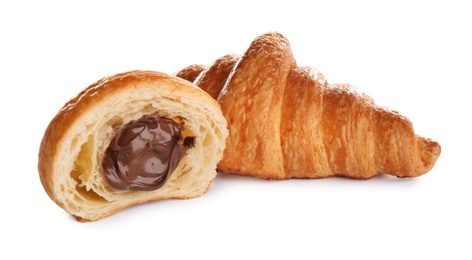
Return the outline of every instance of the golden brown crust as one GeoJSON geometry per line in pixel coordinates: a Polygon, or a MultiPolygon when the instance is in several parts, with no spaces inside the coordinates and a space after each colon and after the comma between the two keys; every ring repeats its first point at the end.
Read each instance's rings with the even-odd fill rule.
{"type": "MultiPolygon", "coordinates": [[[[248,175],[269,179],[304,178],[321,178],[333,176],[341,176],[359,179],[368,179],[380,173],[390,174],[399,177],[412,177],[419,176],[431,170],[442,151],[439,143],[431,139],[415,135],[411,122],[404,116],[393,110],[376,105],[372,99],[349,84],[328,84],[322,74],[314,68],[304,67],[296,67],[287,38],[275,33],[267,33],[255,39],[243,56],[235,65],[227,79],[218,99],[229,125],[230,132],[224,157],[217,167],[223,172],[248,175]]],[[[217,69],[211,69],[211,75],[217,75],[217,69]]],[[[225,82],[224,78],[218,77],[218,82],[225,82]]]]}
{"type": "Polygon", "coordinates": [[[374,110],[372,120],[374,124],[375,148],[375,163],[377,172],[391,174],[400,177],[414,177],[419,176],[431,170],[439,156],[441,152],[441,146],[434,140],[417,135],[414,132],[412,123],[404,116],[398,112],[378,105],[374,110]]]}
{"type": "Polygon", "coordinates": [[[152,71],[131,71],[104,78],[94,83],[65,105],[52,120],[46,130],[39,149],[38,169],[43,186],[49,197],[79,221],[95,221],[111,215],[124,208],[149,201],[171,198],[187,199],[202,195],[211,186],[216,174],[216,165],[223,153],[227,133],[226,122],[216,101],[198,87],[183,79],[152,71]],[[189,150],[164,186],[154,191],[138,192],[113,190],[105,181],[101,173],[100,165],[104,152],[116,130],[131,120],[156,112],[171,116],[181,116],[186,119],[184,133],[196,137],[195,147],[189,150]]]}
{"type": "Polygon", "coordinates": [[[192,82],[196,81],[195,80],[204,69],[205,71],[206,66],[198,64],[192,64],[178,71],[174,74],[175,76],[186,80],[192,82]]]}
{"type": "Polygon", "coordinates": [[[224,160],[218,164],[218,169],[224,172],[237,172],[250,175],[258,175],[273,179],[285,178],[280,139],[280,130],[281,110],[284,92],[284,88],[289,72],[295,65],[288,40],[283,35],[276,33],[268,33],[255,39],[244,54],[230,74],[226,83],[218,98],[224,115],[229,123],[229,135],[227,143],[227,149],[224,154],[224,160]]]}
{"type": "Polygon", "coordinates": [[[322,107],[323,114],[320,127],[324,130],[323,138],[326,152],[332,173],[338,175],[354,178],[365,179],[370,178],[376,174],[374,164],[374,141],[372,131],[372,122],[371,118],[373,107],[373,101],[368,97],[357,92],[352,86],[346,84],[328,85],[323,94],[323,103],[322,107]]]}
{"type": "Polygon", "coordinates": [[[326,173],[331,172],[327,159],[324,147],[323,138],[323,128],[319,127],[323,114],[320,108],[323,100],[323,89],[326,88],[327,81],[322,74],[314,68],[306,67],[296,67],[289,74],[286,86],[282,112],[281,129],[281,139],[286,177],[299,178],[307,178],[326,177],[326,173]]]}
{"type": "Polygon", "coordinates": [[[204,90],[208,93],[215,99],[217,99],[221,91],[224,86],[229,75],[240,57],[240,55],[236,54],[229,54],[223,56],[219,58],[204,70],[200,74],[195,80],[194,83],[204,90]]]}

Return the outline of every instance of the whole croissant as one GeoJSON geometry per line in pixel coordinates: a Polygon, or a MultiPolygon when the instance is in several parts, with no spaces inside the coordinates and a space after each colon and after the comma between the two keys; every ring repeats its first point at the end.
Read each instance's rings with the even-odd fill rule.
{"type": "Polygon", "coordinates": [[[359,179],[368,179],[380,173],[390,174],[399,177],[417,177],[431,170],[442,151],[439,143],[431,139],[415,135],[412,124],[407,118],[396,111],[375,104],[373,99],[347,84],[328,84],[322,73],[311,67],[297,67],[288,39],[279,33],[267,33],[256,38],[242,56],[235,54],[223,56],[207,67],[200,65],[192,65],[177,72],[176,76],[192,81],[208,93],[220,103],[222,111],[228,122],[229,134],[223,158],[218,165],[218,170],[222,172],[246,175],[269,179],[308,178],[321,178],[333,176],[341,176],[359,179]]]}

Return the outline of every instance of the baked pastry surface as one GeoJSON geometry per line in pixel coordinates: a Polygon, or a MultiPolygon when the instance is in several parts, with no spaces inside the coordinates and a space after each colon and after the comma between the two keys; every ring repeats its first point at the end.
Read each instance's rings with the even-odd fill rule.
{"type": "Polygon", "coordinates": [[[218,169],[223,172],[246,175],[269,179],[308,178],[321,178],[333,176],[341,176],[359,179],[367,179],[381,173],[385,173],[399,177],[416,177],[430,171],[441,153],[441,147],[437,141],[414,134],[412,122],[398,111],[375,104],[373,99],[352,85],[346,84],[332,84],[327,81],[321,72],[312,67],[297,66],[287,38],[280,33],[270,32],[256,38],[234,64],[231,70],[225,67],[220,71],[213,66],[220,63],[221,58],[200,73],[194,82],[203,89],[210,92],[220,103],[230,131],[224,156],[218,165],[218,169]],[[218,84],[211,84],[210,88],[198,78],[217,79],[218,84]],[[227,78],[222,77],[229,70],[227,78]]]}

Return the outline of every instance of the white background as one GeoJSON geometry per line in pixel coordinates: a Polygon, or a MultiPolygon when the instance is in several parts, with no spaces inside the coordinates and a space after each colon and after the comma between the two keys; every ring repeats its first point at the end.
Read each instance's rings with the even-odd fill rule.
{"type": "Polygon", "coordinates": [[[255,1],[212,2],[201,1],[165,1],[153,3],[138,1],[103,3],[99,1],[12,1],[0,3],[0,54],[1,172],[0,259],[25,259],[29,256],[54,259],[126,259],[194,259],[429,259],[472,259],[471,168],[472,154],[471,125],[472,11],[466,1],[351,1],[278,1],[263,3],[255,1]],[[90,84],[104,76],[135,69],[154,70],[171,73],[192,63],[207,64],[226,53],[242,53],[254,38],[267,31],[277,31],[287,35],[299,65],[314,66],[323,72],[329,82],[351,83],[370,95],[379,104],[395,108],[411,119],[418,134],[439,140],[443,152],[432,171],[416,179],[399,179],[382,175],[366,181],[337,178],[314,180],[268,181],[245,177],[219,174],[212,188],[202,197],[190,200],[173,200],[154,202],[132,207],[100,221],[92,223],[79,223],[51,201],[42,188],[37,171],[37,157],[40,141],[49,122],[64,103],[90,84]]]}

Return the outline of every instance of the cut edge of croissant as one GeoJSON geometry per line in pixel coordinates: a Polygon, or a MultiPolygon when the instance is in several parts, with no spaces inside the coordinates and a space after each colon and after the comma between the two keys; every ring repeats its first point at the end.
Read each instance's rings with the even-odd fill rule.
{"type": "Polygon", "coordinates": [[[127,207],[144,202],[171,198],[186,199],[202,196],[211,186],[216,175],[216,165],[223,153],[227,131],[227,124],[216,101],[205,92],[187,81],[158,72],[148,71],[131,71],[103,78],[81,92],[78,96],[67,103],[52,120],[45,132],[40,148],[38,160],[38,168],[42,184],[49,197],[79,221],[95,221],[111,215],[127,207]],[[164,116],[185,118],[183,136],[196,136],[195,147],[188,150],[176,169],[163,187],[152,191],[115,190],[108,185],[101,173],[101,159],[116,130],[128,122],[157,111],[164,116]]]}

